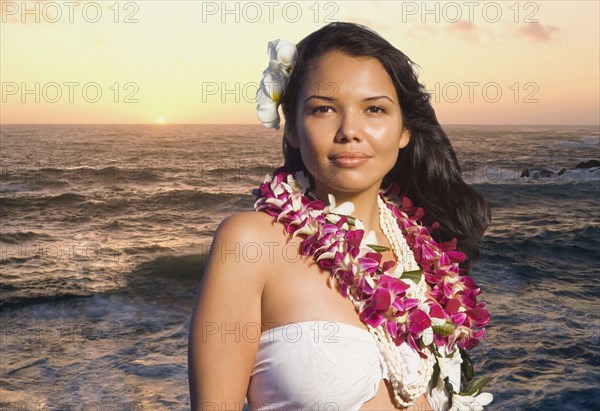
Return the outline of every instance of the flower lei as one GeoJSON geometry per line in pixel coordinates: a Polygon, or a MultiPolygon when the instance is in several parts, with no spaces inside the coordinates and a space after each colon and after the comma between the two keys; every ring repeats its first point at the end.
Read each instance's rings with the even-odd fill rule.
{"type": "MultiPolygon", "coordinates": [[[[280,168],[272,176],[268,175],[258,189],[253,191],[257,199],[254,205],[255,211],[264,211],[283,224],[285,231],[294,237],[299,234],[306,235],[300,245],[301,255],[312,255],[321,268],[330,270],[331,274],[340,284],[340,293],[345,297],[351,296],[359,302],[361,320],[372,327],[384,326],[397,346],[406,343],[424,358],[423,348],[430,348],[438,359],[432,381],[448,376],[448,363],[456,364],[454,352],[458,349],[463,356],[461,366],[463,377],[470,384],[458,394],[446,378],[446,389],[451,393],[454,406],[474,403],[484,405],[491,402],[491,394],[481,393],[481,389],[490,379],[486,377],[472,382],[472,365],[465,350],[475,347],[484,334],[484,328],[490,318],[483,302],[476,302],[481,291],[469,276],[460,275],[459,263],[465,260],[465,255],[456,250],[456,239],[438,244],[420,222],[425,213],[422,208],[413,206],[412,201],[400,193],[400,189],[395,183],[379,194],[392,212],[420,268],[416,271],[402,272],[394,261],[382,262],[382,252],[388,248],[365,243],[363,223],[349,215],[353,207],[349,202],[336,207],[335,198],[330,194],[328,207],[310,193],[308,180],[301,170],[294,175],[280,168]],[[432,289],[424,302],[411,297],[422,275],[432,289]],[[440,351],[452,354],[444,357],[440,351]]],[[[435,230],[437,223],[429,227],[435,230]]]]}

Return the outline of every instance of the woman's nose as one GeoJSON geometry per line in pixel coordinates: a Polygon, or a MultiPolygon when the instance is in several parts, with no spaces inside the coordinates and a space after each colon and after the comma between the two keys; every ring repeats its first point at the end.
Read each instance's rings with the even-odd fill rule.
{"type": "Polygon", "coordinates": [[[340,125],[337,131],[336,136],[336,142],[349,142],[353,140],[359,141],[363,139],[362,135],[361,122],[359,116],[355,113],[344,113],[341,118],[340,125]]]}

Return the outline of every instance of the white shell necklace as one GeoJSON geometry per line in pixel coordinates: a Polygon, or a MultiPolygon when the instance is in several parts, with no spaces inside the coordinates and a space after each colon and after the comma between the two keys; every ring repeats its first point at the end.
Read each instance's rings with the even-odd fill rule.
{"type": "MultiPolygon", "coordinates": [[[[407,407],[413,404],[419,397],[425,393],[432,376],[435,359],[433,354],[428,348],[423,350],[428,358],[420,359],[417,380],[411,383],[406,383],[407,366],[405,361],[384,325],[374,328],[366,325],[373,336],[386,363],[388,369],[390,381],[393,388],[393,396],[397,406],[407,407]]],[[[380,220],[380,226],[391,246],[397,261],[397,270],[394,274],[399,275],[403,272],[416,270],[420,268],[416,262],[412,251],[406,241],[391,210],[387,206],[379,194],[377,197],[380,220]]],[[[425,302],[427,289],[424,275],[417,285],[415,294],[411,297],[425,302]]],[[[358,303],[349,293],[350,300],[358,307],[358,303]]]]}

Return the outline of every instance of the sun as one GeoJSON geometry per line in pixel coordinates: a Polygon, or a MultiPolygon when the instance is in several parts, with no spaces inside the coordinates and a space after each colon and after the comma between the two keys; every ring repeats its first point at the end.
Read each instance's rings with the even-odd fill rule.
{"type": "Polygon", "coordinates": [[[158,116],[157,118],[156,116],[155,123],[158,124],[165,124],[166,122],[166,118],[163,116],[158,116]]]}

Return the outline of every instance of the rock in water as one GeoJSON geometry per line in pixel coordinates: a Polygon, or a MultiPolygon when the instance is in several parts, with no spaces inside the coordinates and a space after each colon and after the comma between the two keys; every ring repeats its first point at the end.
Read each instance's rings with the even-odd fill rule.
{"type": "Polygon", "coordinates": [[[580,162],[575,168],[575,169],[579,169],[581,168],[585,169],[595,167],[600,167],[600,161],[598,160],[593,159],[585,162],[580,162]]]}

